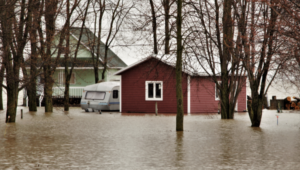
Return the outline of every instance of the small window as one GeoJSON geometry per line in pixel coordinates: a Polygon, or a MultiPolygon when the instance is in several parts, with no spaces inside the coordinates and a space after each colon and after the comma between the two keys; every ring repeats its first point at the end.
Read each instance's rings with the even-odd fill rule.
{"type": "Polygon", "coordinates": [[[99,100],[103,100],[105,97],[105,92],[96,92],[90,91],[86,93],[86,95],[85,99],[91,99],[94,100],[92,99],[99,100]]]}
{"type": "MultiPolygon", "coordinates": [[[[220,91],[217,87],[217,84],[215,84],[215,100],[220,100],[220,96],[218,95],[220,95],[220,91]]],[[[218,84],[221,85],[221,81],[218,81],[218,84]]]]}
{"type": "Polygon", "coordinates": [[[158,101],[162,101],[163,99],[163,82],[161,81],[146,81],[145,98],[147,100],[158,101]]]}
{"type": "Polygon", "coordinates": [[[113,97],[114,99],[118,98],[118,90],[113,90],[113,97]]]}

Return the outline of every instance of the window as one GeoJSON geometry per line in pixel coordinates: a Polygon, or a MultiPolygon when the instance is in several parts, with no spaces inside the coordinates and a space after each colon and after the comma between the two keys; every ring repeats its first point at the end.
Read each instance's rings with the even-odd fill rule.
{"type": "MultiPolygon", "coordinates": [[[[220,91],[217,87],[217,84],[215,84],[215,100],[220,100],[220,96],[218,95],[220,95],[220,91]]],[[[221,85],[221,81],[218,81],[218,84],[221,85]]]]}
{"type": "Polygon", "coordinates": [[[145,84],[146,88],[145,89],[145,99],[149,101],[162,101],[163,99],[163,82],[161,81],[146,81],[145,84]]]}
{"type": "Polygon", "coordinates": [[[114,99],[118,98],[118,90],[113,90],[113,97],[114,99]]]}
{"type": "MultiPolygon", "coordinates": [[[[58,83],[61,84],[65,84],[65,73],[63,72],[59,72],[58,77],[58,83]]],[[[75,74],[73,71],[70,79],[70,84],[75,84],[76,83],[75,78],[75,74]]]]}
{"type": "Polygon", "coordinates": [[[86,99],[90,99],[95,100],[93,99],[98,100],[103,100],[105,97],[105,92],[100,92],[88,91],[86,94],[85,100],[86,99]]]}

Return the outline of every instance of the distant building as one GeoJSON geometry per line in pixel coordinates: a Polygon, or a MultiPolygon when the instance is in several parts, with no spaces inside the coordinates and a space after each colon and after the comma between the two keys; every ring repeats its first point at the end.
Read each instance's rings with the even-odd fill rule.
{"type": "MultiPolygon", "coordinates": [[[[80,100],[82,93],[84,87],[88,85],[95,84],[94,71],[92,57],[92,51],[90,47],[92,47],[92,42],[96,37],[88,28],[84,28],[83,31],[75,65],[70,81],[70,98],[75,98],[80,100]]],[[[53,98],[62,98],[64,95],[64,89],[65,75],[64,68],[65,70],[64,61],[64,51],[61,55],[57,65],[56,66],[56,70],[53,76],[55,82],[53,88],[53,98]]],[[[105,81],[115,80],[119,80],[121,77],[112,75],[119,70],[127,66],[113,51],[109,49],[108,52],[107,71],[106,69],[105,81]]],[[[69,63],[69,68],[71,68],[73,58],[77,43],[79,39],[80,33],[80,28],[70,27],[70,52],[71,60],[69,63]]],[[[103,70],[104,49],[105,45],[101,41],[100,50],[100,58],[98,58],[99,62],[99,72],[98,72],[100,81],[103,70]]],[[[38,89],[38,94],[43,94],[43,73],[41,76],[37,78],[39,84],[38,89]]],[[[54,46],[52,50],[53,54],[53,62],[56,58],[57,50],[58,47],[54,46]]],[[[40,57],[38,60],[37,67],[42,66],[44,61],[43,62],[40,57]]],[[[57,34],[54,40],[54,44],[58,44],[59,38],[59,34],[57,34]]],[[[30,60],[26,61],[27,70],[29,71],[30,60]]],[[[24,97],[26,99],[26,91],[24,97]]]]}

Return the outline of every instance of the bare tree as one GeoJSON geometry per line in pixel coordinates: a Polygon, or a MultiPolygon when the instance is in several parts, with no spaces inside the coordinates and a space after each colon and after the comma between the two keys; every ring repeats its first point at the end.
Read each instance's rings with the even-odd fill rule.
{"type": "Polygon", "coordinates": [[[56,26],[55,22],[57,18],[57,16],[61,10],[63,2],[56,0],[50,0],[48,1],[42,1],[41,9],[44,9],[45,27],[42,26],[42,22],[39,22],[38,30],[40,48],[39,53],[41,57],[43,64],[44,88],[45,104],[45,112],[53,112],[52,95],[53,91],[52,89],[54,82],[53,75],[56,69],[56,66],[64,49],[62,48],[65,38],[66,30],[72,14],[78,6],[80,1],[79,0],[75,0],[69,14],[64,23],[62,28],[59,33],[58,45],[53,42],[56,30],[56,26]],[[53,56],[52,50],[55,45],[59,48],[55,51],[56,56],[53,56]],[[45,32],[46,37],[43,36],[45,32]],[[43,32],[44,27],[45,29],[43,32]]]}
{"type": "MultiPolygon", "coordinates": [[[[279,41],[280,35],[278,32],[279,23],[278,14],[278,1],[274,0],[270,1],[263,1],[259,3],[245,1],[241,1],[241,3],[237,3],[235,7],[235,13],[238,20],[239,30],[241,37],[240,44],[244,53],[244,57],[243,64],[247,71],[252,95],[252,102],[248,101],[248,111],[253,127],[259,127],[261,121],[263,100],[268,88],[267,76],[271,69],[275,69],[274,77],[278,70],[285,61],[284,55],[278,55],[278,51],[282,49],[282,45],[285,41],[279,41]],[[271,64],[277,60],[277,61],[282,61],[273,65],[271,64]],[[248,13],[251,17],[247,17],[248,13]],[[246,24],[251,23],[249,26],[246,24]]],[[[273,82],[270,80],[269,84],[273,82]]]]}
{"type": "MultiPolygon", "coordinates": [[[[70,20],[68,24],[67,22],[66,33],[66,49],[65,47],[66,52],[64,57],[65,63],[64,61],[65,69],[65,82],[64,101],[64,111],[69,111],[69,93],[70,81],[72,74],[76,61],[80,43],[81,41],[82,36],[85,23],[89,5],[90,4],[90,0],[88,0],[86,4],[85,11],[82,17],[82,23],[79,35],[79,37],[78,41],[76,45],[75,51],[73,55],[73,61],[71,61],[70,50],[70,44],[69,40],[70,32],[70,20]],[[71,62],[71,68],[69,71],[69,62],[71,62]]],[[[67,18],[70,18],[69,4],[69,0],[67,2],[67,18]]]]}
{"type": "Polygon", "coordinates": [[[32,6],[29,7],[29,10],[32,10],[31,15],[29,18],[29,28],[31,53],[30,56],[30,75],[27,75],[27,71],[24,64],[22,70],[23,68],[23,74],[26,80],[30,79],[29,80],[29,82],[26,88],[28,96],[28,101],[29,111],[37,111],[37,105],[36,101],[37,95],[37,85],[36,81],[40,71],[38,71],[37,66],[38,54],[37,41],[38,43],[37,36],[37,27],[42,15],[40,8],[40,4],[41,5],[39,0],[33,0],[32,6]]]}
{"type": "MultiPolygon", "coordinates": [[[[28,20],[31,11],[26,9],[27,3],[25,0],[15,1],[9,1],[1,0],[0,3],[1,12],[0,14],[1,30],[2,34],[1,38],[3,45],[3,54],[2,61],[4,65],[6,73],[6,86],[1,85],[6,88],[7,94],[7,102],[6,123],[15,122],[18,97],[19,87],[20,81],[20,69],[22,64],[23,56],[23,52],[27,41],[28,33],[28,20]]],[[[28,1],[29,7],[32,1],[28,1]]]]}
{"type": "Polygon", "coordinates": [[[184,23],[185,27],[185,37],[184,42],[186,45],[185,51],[186,55],[185,61],[186,65],[192,69],[195,74],[200,74],[205,73],[216,85],[217,92],[220,100],[221,119],[234,119],[234,111],[240,91],[245,84],[245,71],[242,67],[240,52],[238,44],[234,43],[239,41],[239,36],[234,36],[235,34],[234,20],[232,10],[233,0],[209,1],[210,0],[198,1],[190,0],[187,4],[190,10],[186,10],[184,23]]]}
{"type": "Polygon", "coordinates": [[[182,0],[178,0],[177,3],[177,16],[176,20],[177,32],[176,31],[177,39],[177,49],[176,68],[176,89],[177,107],[176,126],[176,131],[183,131],[183,120],[184,116],[183,105],[183,101],[182,82],[182,55],[183,51],[182,38],[182,31],[181,33],[182,25],[182,5],[183,1],[182,0]]]}
{"type": "Polygon", "coordinates": [[[114,41],[118,34],[126,18],[133,6],[127,3],[123,0],[108,1],[106,0],[99,0],[93,2],[93,12],[95,20],[94,23],[94,34],[91,35],[90,33],[86,32],[89,39],[88,45],[90,49],[92,57],[95,77],[95,83],[99,83],[99,59],[103,65],[103,69],[101,75],[101,79],[104,80],[110,58],[108,58],[109,49],[111,45],[114,41]],[[101,40],[102,38],[106,40],[103,43],[101,40]],[[106,33],[102,30],[108,30],[106,33]],[[103,24],[104,21],[108,24],[103,24]],[[98,22],[97,20],[98,17],[98,22]],[[97,32],[97,37],[96,35],[97,32]]]}

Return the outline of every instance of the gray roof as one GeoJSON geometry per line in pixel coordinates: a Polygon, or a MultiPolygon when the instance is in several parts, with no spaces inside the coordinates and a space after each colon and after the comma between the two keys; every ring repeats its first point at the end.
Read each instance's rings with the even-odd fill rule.
{"type": "MultiPolygon", "coordinates": [[[[120,74],[138,65],[151,59],[155,59],[162,62],[163,63],[172,67],[176,68],[176,63],[164,60],[159,57],[156,56],[156,55],[152,55],[147,57],[143,59],[141,59],[141,60],[130,65],[120,70],[113,74],[116,75],[122,75],[120,74]]],[[[182,71],[183,72],[189,75],[193,75],[193,73],[187,69],[183,68],[182,71]]]]}
{"type": "MultiPolygon", "coordinates": [[[[81,38],[81,42],[89,51],[94,45],[93,40],[97,40],[97,36],[89,29],[84,27],[83,29],[83,33],[81,38]]],[[[108,49],[108,58],[107,56],[108,62],[108,66],[111,67],[124,67],[128,66],[123,62],[123,60],[118,57],[111,49],[108,49]]],[[[79,27],[71,27],[70,30],[71,34],[78,40],[80,35],[81,28],[79,27]]],[[[100,49],[100,60],[103,61],[104,57],[105,49],[105,45],[101,40],[100,49]]]]}

